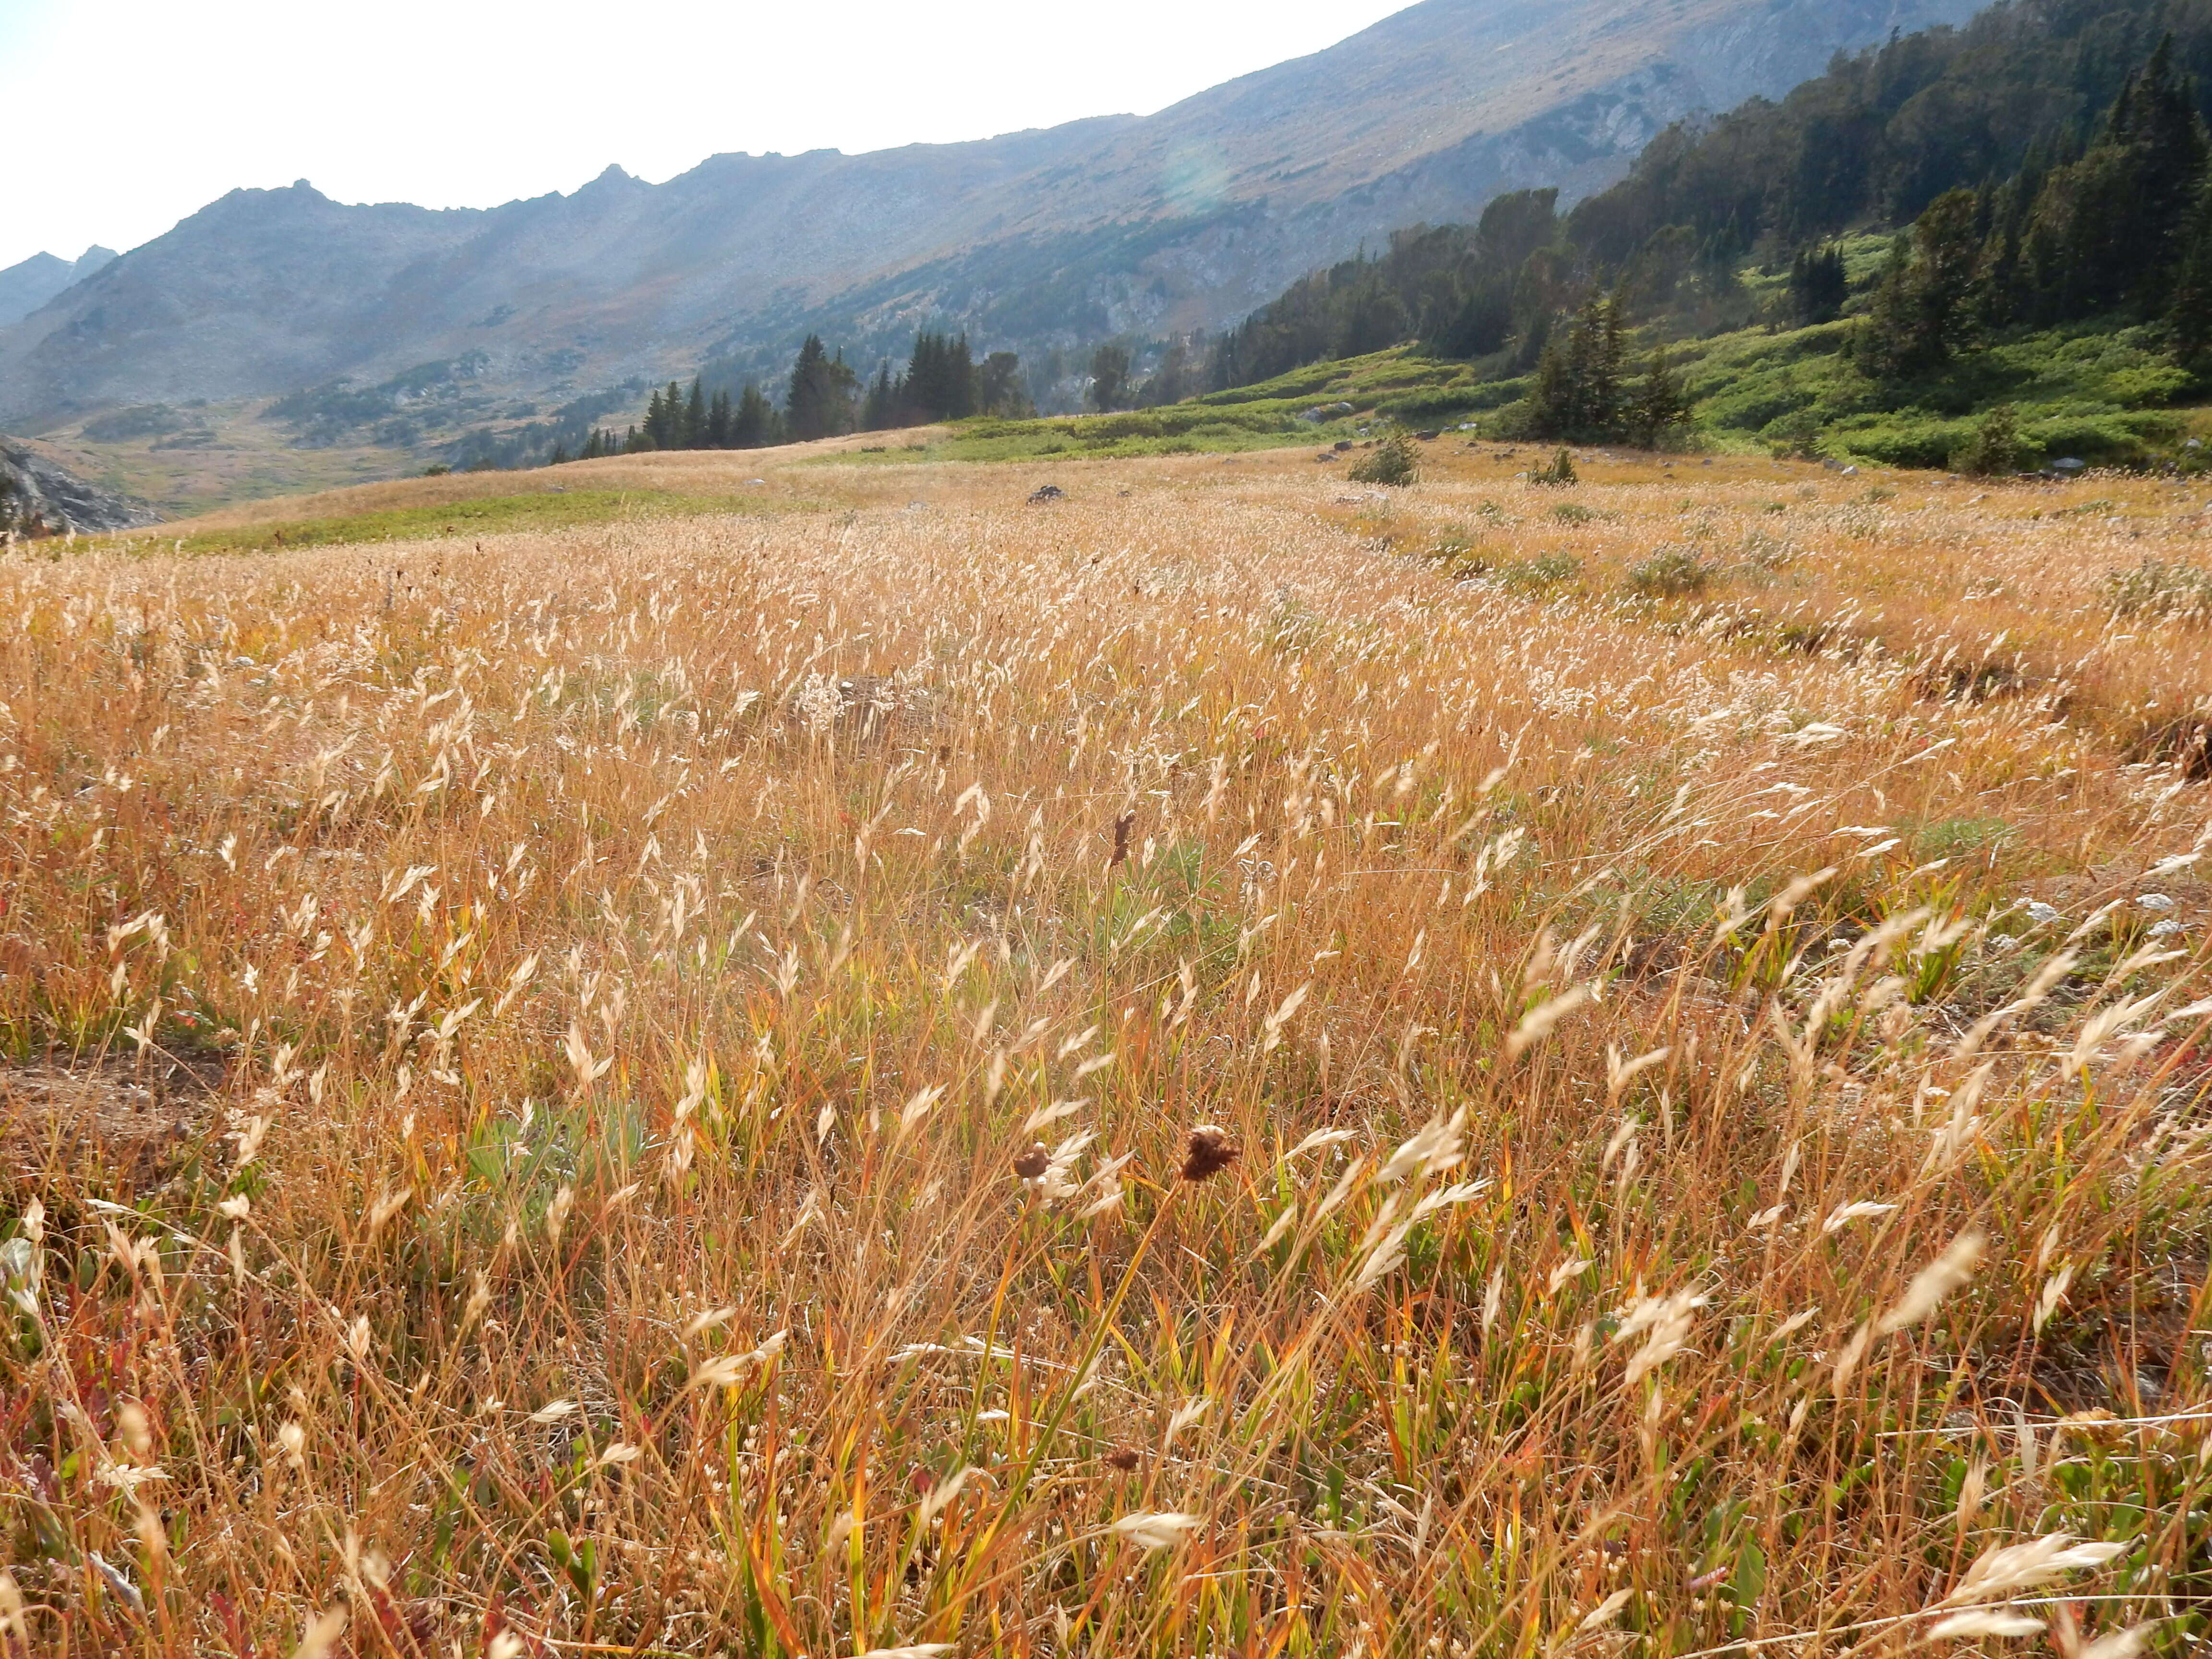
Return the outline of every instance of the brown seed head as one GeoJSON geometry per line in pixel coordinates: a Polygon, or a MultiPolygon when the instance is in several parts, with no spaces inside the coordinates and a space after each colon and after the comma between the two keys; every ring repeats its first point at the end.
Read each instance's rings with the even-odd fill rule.
{"type": "Polygon", "coordinates": [[[1103,1453],[1103,1461],[1110,1467],[1124,1473],[1135,1469],[1139,1462],[1139,1455],[1135,1449],[1119,1448],[1103,1453]]]}
{"type": "Polygon", "coordinates": [[[1205,1181],[1237,1161],[1242,1150],[1225,1131],[1215,1126],[1201,1125],[1193,1129],[1188,1137],[1186,1158],[1180,1172],[1182,1179],[1194,1182],[1205,1181]]]}
{"type": "Polygon", "coordinates": [[[1119,815],[1114,824],[1114,848],[1109,861],[1109,869],[1122,865],[1129,856],[1129,838],[1134,824],[1136,815],[1133,810],[1119,815]]]}
{"type": "Polygon", "coordinates": [[[1040,1142],[1016,1156],[1012,1161],[1012,1167],[1016,1174],[1025,1180],[1036,1180],[1043,1176],[1049,1165],[1049,1153],[1044,1145],[1040,1142]]]}

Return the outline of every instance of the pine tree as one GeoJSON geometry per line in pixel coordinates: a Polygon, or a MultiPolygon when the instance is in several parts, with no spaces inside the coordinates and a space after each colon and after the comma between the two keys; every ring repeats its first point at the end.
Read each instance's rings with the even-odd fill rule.
{"type": "Polygon", "coordinates": [[[726,449],[732,447],[732,408],[727,389],[717,389],[709,404],[702,446],[711,449],[726,449]]]}
{"type": "Polygon", "coordinates": [[[1793,263],[1788,283],[1791,310],[1798,320],[1808,325],[1826,323],[1839,316],[1848,295],[1848,276],[1840,248],[1832,243],[1821,247],[1800,250],[1793,263]]]}
{"type": "Polygon", "coordinates": [[[2176,358],[2184,368],[2199,374],[2212,374],[2212,185],[2207,185],[2193,213],[2191,233],[2176,274],[2167,315],[2176,358]]]}
{"type": "Polygon", "coordinates": [[[1022,381],[1019,357],[1013,352],[994,352],[987,357],[977,371],[977,408],[981,414],[1007,417],[1023,417],[1034,413],[1033,405],[1022,381]]]}
{"type": "Polygon", "coordinates": [[[1625,357],[1621,307],[1617,299],[1608,298],[1593,321],[1587,403],[1585,416],[1588,428],[1594,436],[1610,436],[1620,429],[1622,422],[1623,374],[1625,357]]]}
{"type": "Polygon", "coordinates": [[[677,447],[686,448],[706,447],[708,414],[701,380],[695,376],[684,408],[677,447]]]}
{"type": "Polygon", "coordinates": [[[1125,402],[1130,368],[1130,355],[1126,347],[1110,343],[1097,347],[1090,364],[1091,383],[1088,398],[1095,410],[1104,413],[1121,407],[1125,402]]]}
{"type": "Polygon", "coordinates": [[[1971,338],[1984,237],[1981,216],[1985,205],[1972,191],[1959,188],[1936,198],[1908,232],[1899,234],[1854,347],[1862,368],[1874,380],[1892,384],[1923,375],[1942,368],[1971,338]]]}
{"type": "Polygon", "coordinates": [[[1530,436],[1555,438],[1569,430],[1576,416],[1577,393],[1570,365],[1568,341],[1555,332],[1545,345],[1537,364],[1528,399],[1528,428],[1530,436]]]}
{"type": "Polygon", "coordinates": [[[1620,435],[1626,416],[1622,378],[1625,362],[1624,316],[1620,301],[1593,293],[1585,300],[1563,337],[1553,332],[1539,360],[1528,402],[1528,426],[1530,435],[1593,441],[1620,435]]]}
{"type": "Polygon", "coordinates": [[[976,390],[975,368],[968,337],[964,333],[946,343],[944,355],[943,419],[957,420],[968,418],[975,412],[976,390]]]}
{"type": "Polygon", "coordinates": [[[804,442],[829,434],[837,428],[833,406],[835,378],[831,373],[830,355],[817,335],[810,334],[803,343],[790,375],[785,401],[785,412],[793,440],[804,442]]]}
{"type": "Polygon", "coordinates": [[[2163,40],[2140,75],[2128,78],[2094,142],[2079,158],[2053,171],[2038,192],[2022,241],[2018,309],[2033,320],[2055,323],[2129,307],[2153,315],[2162,310],[2186,252],[2192,210],[2208,170],[2208,139],[2189,80],[2175,69],[2172,37],[2163,40]]]}
{"type": "Polygon", "coordinates": [[[760,448],[774,444],[779,438],[779,420],[774,406],[755,382],[748,381],[743,388],[732,421],[731,447],[741,449],[760,448]]]}
{"type": "Polygon", "coordinates": [[[686,400],[678,382],[671,380],[664,390],[655,392],[650,398],[641,433],[641,449],[656,450],[680,449],[689,446],[686,400]]]}
{"type": "Polygon", "coordinates": [[[1644,376],[1632,400],[1627,423],[1638,443],[1645,448],[1656,448],[1668,434],[1689,422],[1692,405],[1678,378],[1672,370],[1664,345],[1654,349],[1644,376]]]}
{"type": "Polygon", "coordinates": [[[864,401],[860,428],[867,431],[884,430],[900,423],[897,417],[900,383],[893,380],[889,359],[885,359],[880,363],[878,376],[871,382],[864,401]]]}
{"type": "Polygon", "coordinates": [[[885,424],[911,424],[921,422],[963,419],[975,412],[977,402],[977,373],[967,337],[923,331],[919,332],[906,374],[888,391],[885,401],[894,413],[885,424]]]}

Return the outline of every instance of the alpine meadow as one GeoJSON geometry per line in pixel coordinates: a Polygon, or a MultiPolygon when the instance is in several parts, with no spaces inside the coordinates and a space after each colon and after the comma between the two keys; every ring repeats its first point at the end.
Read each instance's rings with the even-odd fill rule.
{"type": "Polygon", "coordinates": [[[259,0],[23,0],[0,23],[0,89],[40,146],[0,215],[24,260],[0,270],[0,1659],[2194,1659],[2212,1633],[2212,0],[1206,0],[1152,12],[842,0],[811,15],[671,0],[653,24],[470,1],[270,27],[259,0]],[[289,119],[208,87],[313,88],[289,119]]]}
{"type": "Polygon", "coordinates": [[[667,451],[386,483],[112,537],[15,543],[0,563],[0,1650],[64,1656],[1082,1655],[1583,1656],[2183,1652],[2203,1637],[2212,1577],[2206,1304],[2212,1075],[2212,508],[2201,473],[1966,477],[1449,437],[1205,453],[941,459],[926,428],[915,445],[667,451]]]}

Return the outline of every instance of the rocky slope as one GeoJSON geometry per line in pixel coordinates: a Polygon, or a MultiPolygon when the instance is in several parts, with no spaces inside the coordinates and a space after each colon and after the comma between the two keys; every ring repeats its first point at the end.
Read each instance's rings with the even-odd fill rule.
{"type": "Polygon", "coordinates": [[[1657,130],[1686,113],[1781,90],[1821,69],[1832,53],[1971,10],[1959,0],[1425,0],[1326,52],[1229,82],[1149,118],[1104,118],[983,141],[860,155],[720,155],[658,187],[612,170],[578,191],[477,211],[336,204],[308,187],[233,193],[0,332],[0,420],[44,431],[119,406],[277,396],[344,379],[364,387],[432,366],[484,392],[483,419],[719,357],[735,371],[780,363],[805,327],[823,327],[861,359],[902,344],[919,322],[967,325],[986,346],[1034,352],[1121,331],[1215,325],[1236,318],[1301,271],[1413,222],[1468,216],[1500,188],[1559,183],[1571,197],[1611,180],[1657,130]]]}
{"type": "Polygon", "coordinates": [[[98,532],[134,527],[154,522],[157,515],[143,503],[96,486],[78,476],[41,447],[0,435],[0,533],[34,536],[98,532]]]}

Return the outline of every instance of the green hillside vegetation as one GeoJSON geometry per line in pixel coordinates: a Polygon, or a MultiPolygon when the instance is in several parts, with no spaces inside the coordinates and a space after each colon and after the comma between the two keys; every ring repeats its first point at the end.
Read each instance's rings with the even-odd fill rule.
{"type": "Polygon", "coordinates": [[[203,530],[179,538],[137,532],[112,540],[144,553],[228,554],[385,541],[411,541],[454,535],[488,535],[523,532],[543,532],[611,521],[807,509],[808,503],[779,500],[772,508],[762,497],[636,489],[562,489],[319,516],[284,519],[203,530]]]}
{"type": "Polygon", "coordinates": [[[1522,394],[1523,380],[1483,381],[1471,365],[1401,345],[1348,359],[1309,364],[1261,384],[1208,392],[1180,403],[1094,415],[1014,419],[980,418],[958,422],[931,441],[866,447],[823,457],[820,465],[1025,460],[1064,454],[1085,457],[1240,452],[1368,437],[1383,425],[1431,428],[1473,422],[1481,411],[1496,410],[1522,394]]]}
{"type": "Polygon", "coordinates": [[[1475,224],[1407,229],[1382,253],[1312,273],[1212,346],[1203,405],[1277,411],[1301,398],[1343,400],[1414,425],[1478,417],[1490,435],[1571,441],[1703,442],[1996,472],[2064,456],[2125,465],[2195,458],[2186,405],[2212,392],[2212,155],[2204,125],[2212,82],[2212,0],[2053,1],[1992,8],[1960,30],[1936,29],[1844,60],[1777,104],[1756,100],[1717,121],[1663,134],[1622,183],[1560,216],[1553,191],[1524,191],[1494,199],[1475,224]]]}

